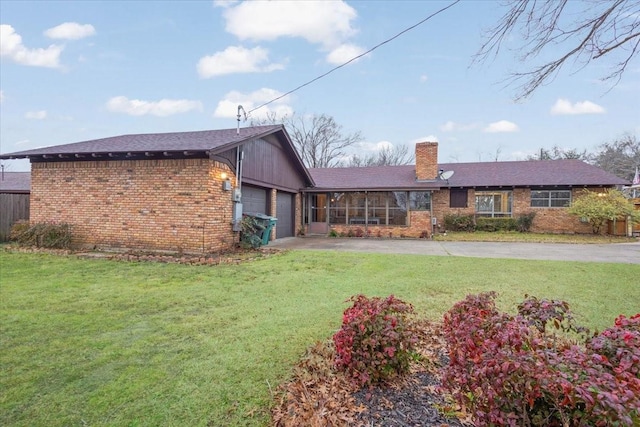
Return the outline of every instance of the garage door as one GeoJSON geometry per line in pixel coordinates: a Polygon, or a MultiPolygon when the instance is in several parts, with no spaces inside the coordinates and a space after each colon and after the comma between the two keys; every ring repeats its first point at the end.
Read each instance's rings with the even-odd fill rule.
{"type": "Polygon", "coordinates": [[[293,202],[294,198],[293,194],[282,192],[278,192],[276,197],[277,207],[277,218],[278,218],[276,230],[276,238],[290,237],[294,235],[294,206],[293,202]]]}
{"type": "Polygon", "coordinates": [[[259,213],[268,214],[267,203],[267,191],[261,188],[248,186],[244,185],[241,190],[242,196],[243,212],[254,213],[259,213]]]}

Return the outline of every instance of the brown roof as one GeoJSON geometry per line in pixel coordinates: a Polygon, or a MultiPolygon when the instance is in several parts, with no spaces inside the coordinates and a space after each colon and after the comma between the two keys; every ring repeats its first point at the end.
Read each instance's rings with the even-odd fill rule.
{"type": "Polygon", "coordinates": [[[29,150],[0,155],[0,159],[7,159],[28,158],[36,156],[49,155],[95,154],[116,153],[173,152],[194,151],[198,152],[215,151],[271,134],[284,129],[283,125],[269,125],[240,128],[238,135],[236,129],[212,130],[185,132],[124,135],[29,150]]]}
{"type": "Polygon", "coordinates": [[[566,160],[494,162],[464,163],[454,163],[440,164],[439,168],[444,171],[453,171],[454,173],[448,181],[440,179],[433,182],[416,182],[415,177],[415,165],[352,168],[335,168],[309,169],[318,189],[335,190],[417,189],[447,187],[481,187],[572,186],[601,186],[628,185],[629,182],[583,161],[570,159],[566,160]]]}
{"type": "Polygon", "coordinates": [[[0,177],[0,193],[30,193],[30,172],[3,172],[0,177]]]}

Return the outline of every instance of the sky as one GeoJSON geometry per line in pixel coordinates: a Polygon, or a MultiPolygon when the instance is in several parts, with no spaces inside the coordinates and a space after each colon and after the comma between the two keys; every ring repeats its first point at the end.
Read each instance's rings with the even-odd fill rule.
{"type": "MultiPolygon", "coordinates": [[[[333,117],[345,133],[361,132],[365,139],[352,150],[362,158],[384,147],[408,145],[412,153],[416,141],[438,141],[440,163],[523,160],[543,148],[557,147],[595,152],[599,145],[627,134],[640,135],[640,60],[635,57],[617,85],[600,81],[620,57],[607,58],[587,65],[569,63],[554,79],[525,100],[514,102],[518,87],[505,83],[511,73],[530,69],[561,50],[545,52],[544,57],[523,61],[517,52],[522,40],[514,33],[496,58],[480,63],[472,62],[488,31],[506,11],[498,1],[463,1],[363,56],[267,106],[251,110],[314,79],[400,33],[447,5],[452,1],[173,1],[0,1],[0,154],[120,135],[236,128],[238,105],[251,114],[243,127],[272,113],[305,116],[322,113],[333,117]]],[[[6,171],[30,170],[27,160],[5,161],[6,171]]],[[[572,2],[567,17],[578,16],[585,4],[572,2]]]]}

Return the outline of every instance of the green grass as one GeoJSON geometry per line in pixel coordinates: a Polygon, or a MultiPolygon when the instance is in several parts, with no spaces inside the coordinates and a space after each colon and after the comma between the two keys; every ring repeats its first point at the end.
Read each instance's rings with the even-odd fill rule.
{"type": "Polygon", "coordinates": [[[272,389],[287,379],[292,366],[311,343],[328,338],[338,328],[347,297],[358,293],[383,296],[393,294],[413,304],[421,315],[437,319],[455,302],[469,293],[498,290],[503,308],[512,308],[525,294],[569,300],[580,321],[593,328],[606,328],[620,312],[629,315],[638,310],[640,265],[486,259],[301,251],[293,251],[254,262],[213,267],[89,260],[40,254],[0,253],[0,426],[67,426],[71,425],[114,426],[267,426],[272,389]]]}
{"type": "Polygon", "coordinates": [[[581,234],[561,234],[539,233],[501,232],[487,232],[477,231],[475,232],[449,232],[445,235],[441,234],[434,235],[434,239],[440,241],[470,241],[493,242],[517,242],[540,243],[560,243],[583,244],[629,243],[638,241],[637,238],[632,237],[605,235],[581,234]]]}

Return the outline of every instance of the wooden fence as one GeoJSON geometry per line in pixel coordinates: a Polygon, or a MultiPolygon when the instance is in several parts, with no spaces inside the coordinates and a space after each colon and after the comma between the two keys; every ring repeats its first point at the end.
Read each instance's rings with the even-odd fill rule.
{"type": "Polygon", "coordinates": [[[29,220],[30,194],[0,193],[0,241],[4,242],[8,240],[11,227],[16,221],[23,219],[29,220]]]}

